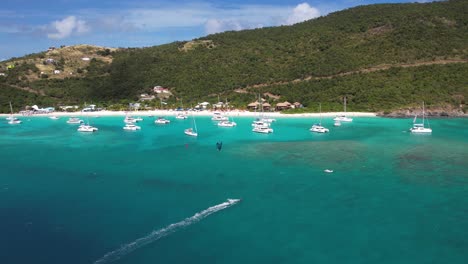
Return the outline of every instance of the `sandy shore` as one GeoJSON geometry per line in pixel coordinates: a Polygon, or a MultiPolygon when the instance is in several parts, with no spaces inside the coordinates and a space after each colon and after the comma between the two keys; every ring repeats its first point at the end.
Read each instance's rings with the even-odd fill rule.
{"type": "MultiPolygon", "coordinates": [[[[35,114],[27,116],[29,117],[44,117],[56,115],[57,116],[82,116],[89,115],[89,117],[100,116],[124,116],[129,112],[123,111],[100,111],[98,112],[76,112],[72,113],[68,112],[56,112],[45,114],[35,114]]],[[[174,116],[180,112],[168,110],[153,110],[151,111],[136,111],[129,113],[133,116],[174,116]]],[[[279,118],[283,117],[285,118],[310,117],[319,117],[321,113],[311,113],[289,114],[283,114],[279,112],[265,112],[263,115],[265,116],[279,118]]],[[[233,110],[235,111],[223,112],[226,116],[240,117],[255,117],[260,114],[257,112],[241,111],[233,110]]],[[[354,117],[375,117],[377,113],[363,112],[347,112],[345,116],[354,117]]],[[[196,116],[212,116],[214,111],[201,111],[199,112],[184,112],[189,115],[193,113],[196,116]]],[[[328,112],[326,113],[322,113],[322,117],[333,117],[337,115],[344,114],[343,112],[328,112]]],[[[0,116],[6,117],[10,114],[0,114],[0,116]]],[[[23,115],[16,113],[15,116],[20,117],[23,115]]]]}

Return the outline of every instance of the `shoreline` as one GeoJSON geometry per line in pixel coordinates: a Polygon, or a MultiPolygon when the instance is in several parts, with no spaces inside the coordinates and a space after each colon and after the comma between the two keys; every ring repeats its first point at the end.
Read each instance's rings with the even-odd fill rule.
{"type": "MultiPolygon", "coordinates": [[[[93,117],[97,116],[101,117],[106,116],[124,116],[129,113],[132,116],[174,116],[178,113],[184,113],[188,115],[201,116],[212,116],[214,111],[202,111],[198,112],[184,111],[158,110],[140,111],[127,112],[126,111],[106,111],[89,112],[56,112],[40,114],[24,115],[17,113],[12,114],[17,117],[41,117],[58,116],[63,117],[78,116],[88,116],[93,117]]],[[[271,117],[299,118],[302,117],[321,117],[333,117],[345,114],[344,112],[336,112],[314,113],[283,114],[279,112],[264,112],[262,116],[271,117]]],[[[232,111],[220,112],[227,116],[238,117],[255,117],[259,116],[259,112],[240,111],[232,111]]],[[[346,116],[353,117],[377,117],[377,113],[365,112],[346,112],[346,116]]],[[[10,116],[10,114],[0,114],[0,117],[5,117],[10,116]]]]}

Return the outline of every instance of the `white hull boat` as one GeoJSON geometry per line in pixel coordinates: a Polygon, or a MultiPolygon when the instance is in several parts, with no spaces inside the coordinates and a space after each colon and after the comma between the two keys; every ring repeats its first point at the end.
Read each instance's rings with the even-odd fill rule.
{"type": "Polygon", "coordinates": [[[429,126],[429,123],[426,117],[425,119],[425,116],[424,101],[423,103],[422,122],[423,123],[416,123],[417,116],[416,115],[413,121],[413,127],[409,129],[411,133],[420,134],[427,134],[432,133],[432,129],[429,127],[425,127],[425,123],[427,122],[429,126]]]}
{"type": "Polygon", "coordinates": [[[220,121],[218,124],[219,127],[233,127],[237,125],[235,122],[231,121],[220,121]]]}
{"type": "Polygon", "coordinates": [[[74,117],[69,118],[66,122],[69,124],[81,124],[85,122],[81,119],[74,117]]]}
{"type": "Polygon", "coordinates": [[[324,127],[319,124],[314,124],[310,129],[311,132],[322,133],[328,133],[329,131],[330,130],[324,127]]]}
{"type": "Polygon", "coordinates": [[[82,132],[93,132],[98,131],[98,128],[88,125],[80,125],[78,129],[77,130],[77,131],[82,132]]]}
{"type": "Polygon", "coordinates": [[[352,122],[353,120],[353,119],[346,116],[346,97],[344,97],[344,112],[345,114],[340,115],[336,116],[333,120],[335,121],[346,122],[352,122]]]}
{"type": "Polygon", "coordinates": [[[169,124],[170,122],[170,120],[168,120],[162,117],[160,117],[155,120],[155,124],[169,124]]]}
{"type": "Polygon", "coordinates": [[[123,128],[124,130],[133,131],[139,130],[142,128],[139,126],[137,126],[133,124],[126,124],[123,128]]]}
{"type": "Polygon", "coordinates": [[[252,131],[258,133],[268,134],[269,133],[273,133],[273,129],[268,126],[257,126],[253,128],[252,131]]]}
{"type": "Polygon", "coordinates": [[[184,132],[186,135],[196,137],[198,136],[198,133],[193,130],[194,129],[188,128],[190,129],[185,129],[184,132]]]}

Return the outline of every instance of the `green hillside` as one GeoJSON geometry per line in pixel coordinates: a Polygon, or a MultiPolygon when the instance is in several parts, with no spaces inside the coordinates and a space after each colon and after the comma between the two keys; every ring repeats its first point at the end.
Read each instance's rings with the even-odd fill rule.
{"type": "MultiPolygon", "coordinates": [[[[0,111],[6,111],[10,99],[15,105],[40,104],[54,105],[74,103],[93,102],[107,105],[119,102],[123,104],[138,99],[139,94],[150,92],[152,87],[157,85],[168,87],[174,96],[167,99],[169,104],[178,105],[176,98],[182,98],[184,103],[191,104],[204,100],[215,102],[218,97],[227,98],[237,106],[241,107],[254,100],[255,93],[274,94],[277,101],[299,101],[308,106],[321,101],[325,110],[340,110],[343,96],[347,96],[349,110],[376,111],[389,111],[427,101],[429,107],[448,105],[459,107],[468,95],[468,0],[453,0],[444,2],[403,4],[387,4],[360,6],[294,25],[216,34],[188,42],[179,42],[147,48],[114,50],[96,57],[81,69],[81,74],[60,77],[30,78],[40,72],[36,65],[25,60],[15,60],[0,64],[0,72],[7,71],[7,77],[0,76],[0,111]],[[14,69],[6,70],[6,66],[13,63],[17,65],[14,69]]],[[[266,97],[273,104],[276,99],[266,97]]]]}

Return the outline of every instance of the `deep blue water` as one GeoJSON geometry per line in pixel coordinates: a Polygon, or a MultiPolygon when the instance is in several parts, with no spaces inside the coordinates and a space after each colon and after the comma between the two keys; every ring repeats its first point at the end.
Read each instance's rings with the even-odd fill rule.
{"type": "Polygon", "coordinates": [[[324,125],[330,128],[330,134],[313,134],[307,130],[317,120],[310,118],[282,118],[273,124],[274,133],[267,135],[251,133],[250,118],[236,118],[236,128],[219,128],[207,117],[197,117],[199,138],[190,138],[182,133],[192,121],[171,119],[172,123],[166,126],[154,125],[154,118],[144,118],[141,131],[132,132],[122,131],[122,117],[106,117],[90,119],[100,130],[92,135],[76,132],[76,125],[66,124],[64,116],[59,120],[36,117],[23,119],[23,124],[15,126],[0,121],[0,263],[26,264],[37,263],[57,264],[105,263],[137,264],[150,263],[364,263],[468,263],[468,119],[431,119],[432,135],[413,135],[407,132],[412,119],[355,118],[353,123],[334,128],[331,119],[324,119],[324,125]],[[183,220],[210,207],[224,203],[227,198],[243,198],[241,202],[193,222],[183,220]],[[128,251],[120,247],[152,233],[154,241],[128,251]],[[116,261],[101,258],[106,254],[116,250],[121,253],[116,261]],[[169,225],[182,222],[188,225],[166,229],[169,225]],[[222,151],[216,151],[216,141],[223,141],[222,151]],[[324,173],[323,169],[333,169],[335,173],[324,173]]]}

